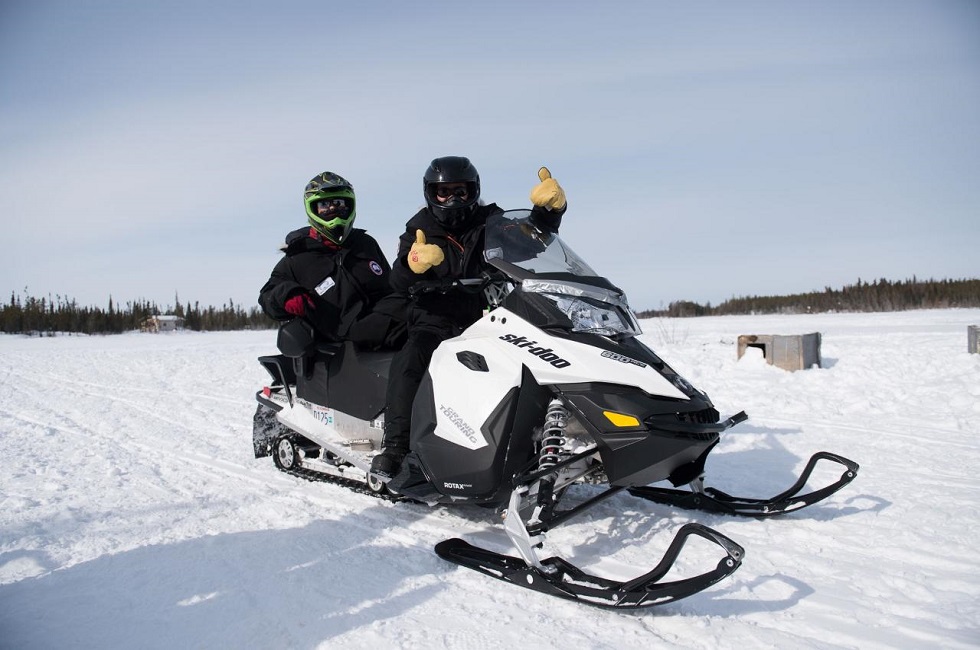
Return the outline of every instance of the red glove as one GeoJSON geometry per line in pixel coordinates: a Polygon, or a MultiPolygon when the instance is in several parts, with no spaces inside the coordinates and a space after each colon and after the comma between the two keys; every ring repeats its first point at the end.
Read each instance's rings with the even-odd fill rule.
{"type": "Polygon", "coordinates": [[[310,295],[304,292],[296,294],[285,301],[284,306],[285,311],[294,316],[301,317],[305,315],[307,308],[311,309],[315,308],[314,303],[310,295]]]}

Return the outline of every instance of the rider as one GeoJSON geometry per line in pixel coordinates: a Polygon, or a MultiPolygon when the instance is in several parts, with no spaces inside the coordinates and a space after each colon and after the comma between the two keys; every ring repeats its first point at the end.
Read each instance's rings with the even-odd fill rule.
{"type": "Polygon", "coordinates": [[[313,324],[319,336],[328,340],[352,340],[360,349],[398,348],[405,338],[406,326],[398,317],[397,305],[400,299],[393,295],[389,280],[390,266],[376,241],[363,230],[353,228],[356,215],[355,190],[345,178],[328,171],[317,175],[307,185],[304,192],[304,204],[309,226],[292,231],[286,237],[283,258],[276,264],[269,279],[260,291],[259,302],[266,314],[279,321],[302,316],[313,324]]]}
{"type": "MultiPolygon", "coordinates": [[[[426,206],[408,221],[406,231],[400,238],[398,255],[392,270],[391,282],[394,289],[404,296],[419,280],[447,280],[478,277],[490,267],[482,256],[485,224],[489,216],[503,212],[496,204],[480,203],[480,180],[477,170],[466,157],[448,156],[434,159],[424,173],[423,188],[426,206]]],[[[382,453],[375,457],[371,468],[373,473],[384,478],[393,477],[409,449],[410,418],[414,399],[433,352],[442,341],[456,336],[482,316],[485,303],[481,294],[453,292],[419,294],[409,308],[408,340],[394,358],[390,367],[382,453]]],[[[529,193],[533,206],[532,215],[537,227],[556,233],[567,205],[564,190],[543,166],[538,173],[540,183],[529,193]]]]}

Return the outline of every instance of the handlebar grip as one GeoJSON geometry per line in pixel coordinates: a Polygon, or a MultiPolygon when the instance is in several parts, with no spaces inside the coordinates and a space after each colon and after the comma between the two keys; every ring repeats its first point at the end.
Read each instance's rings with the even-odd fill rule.
{"type": "Polygon", "coordinates": [[[417,282],[409,288],[408,293],[412,296],[416,296],[427,293],[446,293],[452,289],[481,290],[486,280],[481,278],[460,278],[458,279],[422,280],[417,282]]]}

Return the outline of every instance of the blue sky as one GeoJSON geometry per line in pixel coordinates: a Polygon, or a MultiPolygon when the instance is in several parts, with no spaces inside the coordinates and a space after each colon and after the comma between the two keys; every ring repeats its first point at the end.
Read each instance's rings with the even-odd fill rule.
{"type": "Polygon", "coordinates": [[[286,232],[303,224],[302,188],[318,172],[332,170],[352,180],[359,198],[357,225],[374,234],[391,258],[405,222],[422,205],[421,176],[430,159],[444,155],[468,155],[482,174],[483,197],[506,208],[526,208],[539,165],[548,165],[569,196],[562,236],[599,271],[626,290],[635,309],[657,308],[680,298],[715,304],[734,296],[803,292],[876,279],[980,277],[980,3],[970,0],[826,2],[490,2],[471,7],[452,2],[136,2],[7,0],[0,8],[0,213],[6,252],[0,259],[0,292],[69,296],[93,306],[144,298],[171,305],[176,292],[184,302],[253,304],[286,232]]]}

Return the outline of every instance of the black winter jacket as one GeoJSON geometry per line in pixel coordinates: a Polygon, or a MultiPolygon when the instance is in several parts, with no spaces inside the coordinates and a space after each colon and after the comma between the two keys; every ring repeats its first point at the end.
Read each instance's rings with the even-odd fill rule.
{"type": "Polygon", "coordinates": [[[370,327],[381,331],[365,332],[369,327],[359,322],[370,314],[377,303],[391,294],[390,267],[376,240],[361,229],[353,229],[341,248],[334,248],[310,236],[311,228],[307,227],[290,232],[286,238],[283,257],[274,268],[270,278],[260,290],[259,303],[267,315],[277,320],[287,320],[294,317],[283,309],[287,299],[304,291],[313,297],[314,309],[307,311],[307,316],[321,335],[331,339],[357,339],[383,337],[389,324],[387,320],[371,321],[370,327]]]}
{"type": "MultiPolygon", "coordinates": [[[[404,296],[417,281],[446,279],[479,278],[483,272],[492,268],[484,259],[484,235],[487,218],[504,211],[495,204],[477,206],[476,212],[466,228],[459,232],[450,232],[439,223],[426,206],[408,221],[405,233],[400,237],[398,253],[391,275],[392,288],[404,296]],[[416,241],[416,230],[422,230],[428,243],[440,246],[445,256],[445,261],[422,274],[415,274],[407,265],[407,254],[416,241]]],[[[411,307],[408,319],[411,328],[431,331],[441,338],[454,337],[481,317],[486,304],[483,295],[459,292],[450,292],[445,294],[431,293],[418,296],[411,307]]],[[[532,218],[544,229],[557,233],[565,208],[552,212],[536,207],[532,211],[532,218]]]]}

